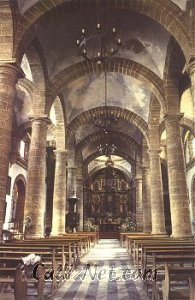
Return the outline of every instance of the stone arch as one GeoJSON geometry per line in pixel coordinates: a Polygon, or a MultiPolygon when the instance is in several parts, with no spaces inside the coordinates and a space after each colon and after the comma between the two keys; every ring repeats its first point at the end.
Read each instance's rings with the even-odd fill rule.
{"type": "Polygon", "coordinates": [[[12,202],[11,221],[14,221],[14,223],[18,223],[19,225],[19,230],[22,234],[23,228],[23,224],[22,220],[24,219],[24,209],[25,203],[26,185],[26,181],[25,177],[21,174],[19,174],[16,178],[13,185],[12,196],[12,202]]]}
{"type": "MultiPolygon", "coordinates": [[[[113,131],[109,133],[112,135],[112,139],[115,140],[120,140],[120,141],[136,151],[140,151],[140,147],[138,143],[132,138],[130,136],[123,134],[125,133],[114,131],[113,131]]],[[[103,132],[99,132],[99,131],[89,135],[85,138],[78,144],[76,148],[77,154],[82,151],[85,147],[91,143],[105,139],[105,133],[103,132]]]]}
{"type": "MultiPolygon", "coordinates": [[[[149,89],[156,97],[160,103],[163,111],[167,110],[166,109],[164,101],[164,92],[163,81],[153,72],[144,66],[136,62],[123,58],[115,58],[107,65],[107,72],[113,72],[126,75],[131,76],[145,83],[149,89]]],[[[50,99],[54,99],[57,94],[63,89],[65,85],[86,75],[90,74],[94,74],[103,72],[102,66],[94,62],[82,61],[71,66],[58,73],[55,77],[51,79],[51,84],[53,87],[53,95],[50,99]]]]}
{"type": "Polygon", "coordinates": [[[56,97],[55,101],[54,101],[50,111],[50,116],[52,121],[53,121],[53,124],[49,127],[51,128],[55,139],[56,145],[56,149],[59,150],[65,150],[65,126],[64,117],[64,113],[61,101],[62,100],[58,97],[56,97]],[[53,120],[52,120],[52,116],[54,118],[53,120]],[[53,107],[53,111],[52,109],[53,107]],[[51,113],[52,115],[51,117],[51,113]]]}
{"type": "MultiPolygon", "coordinates": [[[[126,153],[123,152],[118,149],[115,151],[115,155],[117,155],[123,158],[128,161],[131,165],[133,167],[135,167],[135,161],[131,156],[126,154],[126,153]]],[[[93,153],[86,158],[83,163],[85,164],[83,165],[87,165],[93,160],[100,156],[100,153],[97,151],[93,153]]]]}
{"type": "MultiPolygon", "coordinates": [[[[180,122],[180,125],[187,130],[189,130],[194,137],[195,135],[195,122],[193,122],[193,121],[189,119],[184,117],[180,122]]],[[[162,122],[160,124],[160,135],[162,134],[165,129],[165,123],[163,119],[162,122]]]]}
{"type": "MultiPolygon", "coordinates": [[[[139,116],[133,112],[123,108],[111,106],[108,106],[106,112],[110,115],[112,115],[116,117],[120,116],[121,119],[126,121],[132,124],[138,128],[146,139],[147,143],[149,142],[148,135],[148,126],[146,122],[139,116]]],[[[84,112],[73,119],[68,126],[68,132],[67,130],[68,139],[71,139],[71,136],[73,136],[78,127],[79,127],[92,121],[95,115],[100,117],[101,116],[105,116],[105,107],[97,107],[95,108],[94,108],[84,112]]]]}
{"type": "Polygon", "coordinates": [[[101,7],[107,6],[106,7],[111,8],[131,10],[140,13],[149,17],[161,24],[178,42],[187,60],[190,54],[192,46],[190,40],[190,34],[185,15],[183,11],[175,4],[171,0],[159,1],[161,0],[147,2],[143,0],[137,1],[132,1],[128,0],[124,1],[117,0],[117,1],[89,1],[85,0],[73,1],[69,1],[61,0],[57,3],[52,0],[41,0],[36,3],[22,15],[20,17],[18,24],[17,37],[16,41],[17,41],[14,51],[16,55],[17,55],[21,41],[26,37],[28,32],[38,20],[40,18],[53,9],[62,5],[66,6],[66,10],[85,9],[92,7],[97,7],[99,2],[101,7]]]}
{"type": "MultiPolygon", "coordinates": [[[[121,171],[125,176],[128,180],[129,179],[131,178],[131,174],[128,170],[121,166],[118,166],[114,168],[117,169],[121,171]]],[[[96,173],[100,170],[106,168],[102,166],[97,166],[97,167],[90,171],[89,173],[89,177],[93,177],[95,174],[96,173]]]]}
{"type": "Polygon", "coordinates": [[[168,46],[166,59],[165,61],[164,76],[165,98],[167,110],[167,113],[171,113],[175,114],[180,112],[180,98],[179,83],[181,79],[184,66],[185,62],[185,59],[182,52],[181,53],[181,49],[176,41],[173,37],[171,37],[168,46]]]}
{"type": "Polygon", "coordinates": [[[36,116],[40,116],[45,114],[46,110],[46,87],[44,67],[43,66],[40,57],[38,53],[39,53],[34,45],[31,45],[26,51],[25,53],[27,56],[30,66],[32,74],[33,79],[34,89],[32,94],[33,106],[33,115],[36,116]]]}

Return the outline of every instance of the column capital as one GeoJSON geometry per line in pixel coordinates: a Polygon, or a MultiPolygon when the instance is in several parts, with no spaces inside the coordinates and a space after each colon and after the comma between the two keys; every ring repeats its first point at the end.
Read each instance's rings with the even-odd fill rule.
{"type": "Polygon", "coordinates": [[[25,76],[24,72],[23,71],[20,66],[19,66],[13,61],[0,61],[0,77],[2,73],[3,74],[5,74],[3,75],[9,78],[9,79],[14,77],[14,79],[17,78],[24,78],[25,76]]]}
{"type": "Polygon", "coordinates": [[[51,120],[49,119],[47,115],[42,115],[40,116],[29,116],[29,120],[30,119],[32,123],[35,122],[39,123],[46,122],[46,124],[51,124],[51,120]]]}
{"type": "Polygon", "coordinates": [[[141,181],[142,179],[142,177],[140,175],[139,177],[135,177],[135,181],[141,181]]]}
{"type": "Polygon", "coordinates": [[[194,73],[195,71],[195,57],[193,56],[191,57],[190,58],[188,62],[187,62],[183,70],[183,72],[186,72],[190,75],[194,73]]]}
{"type": "Polygon", "coordinates": [[[175,121],[180,122],[182,119],[184,115],[184,113],[170,114],[168,113],[164,115],[163,121],[166,121],[164,122],[169,121],[175,121]]]}

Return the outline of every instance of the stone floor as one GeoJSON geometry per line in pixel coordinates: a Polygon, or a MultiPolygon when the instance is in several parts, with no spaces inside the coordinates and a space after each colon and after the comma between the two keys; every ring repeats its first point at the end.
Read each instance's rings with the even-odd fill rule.
{"type": "Polygon", "coordinates": [[[121,248],[118,240],[102,239],[83,259],[78,269],[73,272],[71,277],[62,285],[56,293],[54,299],[57,300],[61,299],[74,300],[78,300],[86,299],[91,300],[95,299],[110,300],[124,300],[128,299],[135,300],[148,300],[148,298],[136,270],[131,265],[126,250],[121,248]]]}

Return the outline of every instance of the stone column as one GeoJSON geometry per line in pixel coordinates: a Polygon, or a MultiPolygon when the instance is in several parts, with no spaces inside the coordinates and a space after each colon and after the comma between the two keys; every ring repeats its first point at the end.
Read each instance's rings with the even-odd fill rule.
{"type": "Polygon", "coordinates": [[[152,229],[151,224],[151,212],[150,193],[150,167],[145,165],[142,165],[142,196],[143,214],[143,232],[145,232],[150,233],[152,229]]]}
{"type": "Polygon", "coordinates": [[[167,141],[167,152],[168,168],[169,190],[170,203],[172,226],[172,237],[187,237],[192,235],[191,228],[190,219],[189,202],[185,171],[185,164],[183,146],[181,137],[180,126],[179,122],[183,116],[183,114],[179,114],[173,115],[168,113],[165,117],[165,122],[167,141]]]}
{"type": "Polygon", "coordinates": [[[53,208],[52,229],[52,235],[59,235],[64,233],[65,231],[66,206],[66,170],[67,152],[65,151],[60,151],[56,150],[55,152],[56,156],[55,174],[54,185],[53,204],[53,208]]]}
{"type": "Polygon", "coordinates": [[[141,154],[137,154],[136,159],[136,179],[135,177],[136,185],[136,217],[137,231],[143,231],[143,214],[142,197],[142,178],[141,161],[141,154]]]}
{"type": "Polygon", "coordinates": [[[79,199],[77,205],[77,211],[79,214],[80,219],[79,220],[79,231],[83,231],[83,180],[82,171],[81,174],[78,174],[76,180],[76,193],[79,199]]]}
{"type": "Polygon", "coordinates": [[[27,177],[27,184],[26,195],[24,216],[24,220],[28,215],[32,220],[32,225],[25,229],[26,237],[44,237],[44,222],[46,199],[46,144],[47,126],[49,119],[45,116],[41,117],[36,117],[32,119],[32,130],[30,147],[29,151],[29,155],[27,177]]]}
{"type": "Polygon", "coordinates": [[[67,167],[67,199],[73,195],[73,192],[77,193],[76,192],[76,172],[77,168],[75,166],[73,167],[67,167]]]}
{"type": "Polygon", "coordinates": [[[0,64],[0,240],[2,237],[2,231],[4,220],[5,215],[6,193],[7,178],[8,174],[9,164],[9,157],[11,145],[12,118],[13,113],[13,109],[15,94],[15,88],[18,77],[23,75],[22,71],[16,65],[7,63],[8,64],[0,64]]]}
{"type": "Polygon", "coordinates": [[[149,150],[150,162],[150,166],[151,194],[150,192],[151,198],[151,210],[152,230],[152,234],[157,235],[164,235],[166,234],[165,227],[165,218],[164,209],[163,190],[162,181],[161,168],[159,152],[160,154],[161,150],[157,149],[151,149],[153,150],[149,150]]]}
{"type": "Polygon", "coordinates": [[[74,149],[70,149],[69,151],[68,149],[68,156],[67,173],[67,199],[73,195],[73,192],[77,193],[76,192],[76,172],[77,168],[75,166],[75,151],[74,149]]]}
{"type": "Polygon", "coordinates": [[[142,178],[140,177],[136,177],[136,208],[136,217],[137,231],[143,231],[143,216],[142,209],[143,211],[142,204],[142,178]]]}

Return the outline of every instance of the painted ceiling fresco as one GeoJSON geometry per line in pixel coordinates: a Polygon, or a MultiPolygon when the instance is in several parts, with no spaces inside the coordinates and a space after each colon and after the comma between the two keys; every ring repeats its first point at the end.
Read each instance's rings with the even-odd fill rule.
{"type": "MultiPolygon", "coordinates": [[[[124,108],[134,112],[141,117],[147,122],[148,118],[149,107],[150,101],[151,92],[147,88],[142,82],[136,79],[126,75],[117,74],[113,73],[107,73],[107,106],[115,106],[124,108]]],[[[69,84],[65,90],[64,88],[63,94],[67,115],[67,119],[68,123],[74,118],[78,115],[86,110],[99,106],[105,106],[105,89],[104,82],[105,78],[103,73],[87,76],[82,78],[69,84]]]]}
{"type": "Polygon", "coordinates": [[[18,87],[14,103],[14,110],[17,120],[17,122],[18,126],[19,126],[28,121],[29,121],[29,117],[32,113],[32,104],[30,95],[21,87],[20,86],[20,90],[18,87]]]}
{"type": "MultiPolygon", "coordinates": [[[[85,27],[88,40],[89,50],[88,48],[89,53],[96,53],[100,49],[97,45],[97,34],[95,37],[96,29],[96,23],[98,19],[97,11],[93,9],[82,11],[81,15],[79,11],[74,11],[70,13],[64,10],[58,11],[54,14],[48,14],[45,18],[41,20],[37,26],[37,35],[43,49],[47,64],[49,76],[52,77],[67,67],[80,61],[83,59],[79,54],[76,45],[76,40],[81,37],[81,29],[85,27]]],[[[105,33],[107,44],[110,47],[112,27],[115,26],[118,32],[118,37],[120,37],[122,42],[122,48],[119,56],[138,62],[150,69],[162,78],[168,42],[170,38],[170,34],[159,24],[146,16],[130,11],[119,11],[110,9],[104,13],[105,19],[99,21],[106,26],[105,33]]]]}

